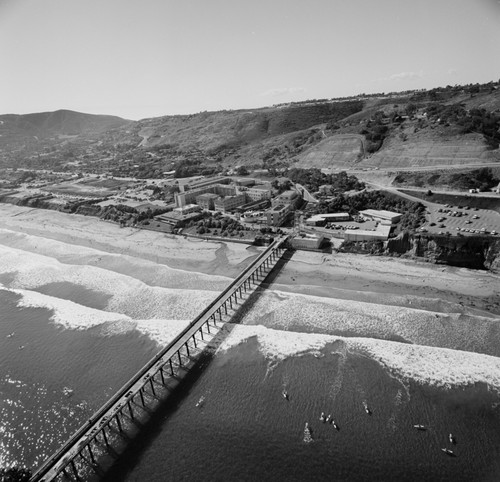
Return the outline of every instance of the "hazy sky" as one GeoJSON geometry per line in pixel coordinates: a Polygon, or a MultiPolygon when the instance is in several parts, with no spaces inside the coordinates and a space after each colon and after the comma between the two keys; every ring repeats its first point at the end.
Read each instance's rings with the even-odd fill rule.
{"type": "Polygon", "coordinates": [[[48,111],[64,108],[86,112],[118,115],[130,119],[213,110],[257,107],[290,101],[343,96],[366,92],[385,92],[496,80],[500,79],[500,0],[121,0],[0,0],[0,113],[22,113],[48,111]]]}

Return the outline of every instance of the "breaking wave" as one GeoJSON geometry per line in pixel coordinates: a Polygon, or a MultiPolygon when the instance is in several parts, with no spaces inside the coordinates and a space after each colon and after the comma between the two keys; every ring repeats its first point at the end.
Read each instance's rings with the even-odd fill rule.
{"type": "Polygon", "coordinates": [[[401,306],[397,306],[360,301],[330,298],[279,291],[267,291],[261,293],[249,311],[245,315],[241,321],[245,324],[264,324],[268,327],[283,330],[289,330],[401,341],[411,343],[484,353],[496,356],[500,355],[500,319],[456,312],[445,313],[401,306]]]}
{"type": "MultiPolygon", "coordinates": [[[[86,307],[68,300],[53,297],[29,290],[8,289],[6,290],[21,295],[16,305],[20,308],[44,308],[51,312],[50,320],[55,323],[68,329],[83,330],[99,326],[101,335],[106,336],[120,334],[130,331],[135,330],[148,336],[160,346],[165,346],[189,324],[191,320],[167,319],[141,319],[135,320],[125,315],[117,313],[104,311],[86,307]]],[[[0,289],[7,289],[0,284],[0,289]]]]}
{"type": "Polygon", "coordinates": [[[332,343],[340,341],[344,343],[348,354],[362,355],[371,358],[380,364],[393,376],[403,381],[412,380],[419,383],[442,387],[465,386],[477,383],[483,383],[496,390],[500,390],[500,358],[487,355],[435,347],[417,345],[365,338],[348,338],[310,333],[300,333],[270,329],[260,325],[249,326],[236,325],[220,347],[219,351],[226,351],[239,345],[252,338],[256,338],[264,356],[271,361],[283,360],[288,357],[309,355],[323,349],[332,343]]]}
{"type": "Polygon", "coordinates": [[[65,264],[55,259],[40,255],[2,246],[0,250],[0,275],[9,275],[9,281],[8,286],[13,289],[28,290],[32,291],[53,283],[69,283],[110,296],[105,311],[123,314],[135,319],[163,318],[172,319],[192,319],[208,304],[213,300],[216,295],[213,291],[182,288],[178,289],[147,285],[142,281],[133,277],[93,266],[65,264]]]}

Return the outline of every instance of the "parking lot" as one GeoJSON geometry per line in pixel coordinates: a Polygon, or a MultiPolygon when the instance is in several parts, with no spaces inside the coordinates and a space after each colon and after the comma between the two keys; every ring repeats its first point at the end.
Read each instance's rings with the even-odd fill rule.
{"type": "Polygon", "coordinates": [[[444,205],[443,207],[435,208],[428,208],[430,212],[427,216],[427,222],[420,229],[421,232],[456,235],[481,235],[479,234],[499,236],[500,230],[500,214],[491,210],[472,208],[465,206],[458,206],[444,205]]]}

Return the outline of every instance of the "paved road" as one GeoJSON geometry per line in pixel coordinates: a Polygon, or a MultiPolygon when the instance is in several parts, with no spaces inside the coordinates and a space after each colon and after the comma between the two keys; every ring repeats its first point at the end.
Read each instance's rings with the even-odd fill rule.
{"type": "MultiPolygon", "coordinates": [[[[442,205],[440,203],[436,203],[422,199],[421,198],[404,193],[400,192],[397,188],[383,185],[372,182],[365,181],[365,184],[369,185],[373,187],[378,190],[383,190],[387,191],[414,202],[419,202],[427,206],[432,207],[438,207],[442,205]]],[[[423,190],[419,192],[425,192],[428,190],[423,190]]],[[[414,190],[417,192],[419,190],[414,190]]]]}
{"type": "MultiPolygon", "coordinates": [[[[500,201],[500,194],[492,192],[484,192],[472,193],[456,190],[439,190],[431,189],[432,193],[439,194],[458,195],[462,196],[466,195],[472,197],[491,198],[500,201]]],[[[420,188],[408,187],[400,186],[402,187],[395,187],[395,189],[403,189],[407,191],[419,192],[424,193],[428,191],[426,187],[425,189],[420,188]]]]}
{"type": "MultiPolygon", "coordinates": [[[[428,205],[439,205],[442,203],[435,203],[400,191],[399,189],[403,189],[406,191],[411,191],[417,193],[425,193],[429,190],[426,188],[422,189],[418,188],[387,186],[370,181],[365,181],[365,183],[377,189],[389,191],[402,197],[428,205]]],[[[476,193],[472,194],[467,192],[455,190],[445,191],[431,189],[434,194],[456,195],[463,196],[469,196],[472,198],[476,197],[494,199],[500,202],[500,194],[490,192],[476,193]]]]}
{"type": "Polygon", "coordinates": [[[421,166],[417,166],[401,167],[397,166],[387,167],[373,167],[367,166],[359,168],[346,169],[351,173],[355,174],[357,172],[361,172],[359,173],[374,171],[395,173],[399,171],[423,171],[446,170],[453,170],[477,168],[477,169],[485,167],[500,167],[500,160],[495,162],[489,162],[471,163],[461,164],[443,165],[421,166]]]}

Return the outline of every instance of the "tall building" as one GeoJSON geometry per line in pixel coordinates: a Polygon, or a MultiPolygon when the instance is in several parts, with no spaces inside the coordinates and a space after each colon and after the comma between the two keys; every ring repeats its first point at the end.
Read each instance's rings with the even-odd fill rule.
{"type": "Polygon", "coordinates": [[[233,210],[239,206],[245,204],[246,198],[245,194],[238,194],[233,196],[219,197],[214,202],[214,209],[224,213],[233,210]]]}
{"type": "Polygon", "coordinates": [[[215,205],[215,201],[219,199],[219,195],[212,193],[205,193],[197,196],[195,200],[197,205],[204,209],[210,210],[214,210],[215,205]]]}
{"type": "Polygon", "coordinates": [[[197,203],[196,199],[201,195],[211,193],[209,194],[214,194],[218,197],[219,196],[232,196],[236,195],[236,188],[233,186],[222,184],[210,184],[210,185],[176,194],[174,195],[176,207],[181,207],[187,204],[197,203]]]}
{"type": "Polygon", "coordinates": [[[260,185],[256,186],[250,187],[244,191],[247,195],[249,199],[253,201],[257,201],[267,199],[271,199],[272,195],[272,189],[270,185],[260,185]]]}
{"type": "Polygon", "coordinates": [[[298,192],[293,190],[285,191],[274,199],[272,201],[272,207],[280,205],[291,206],[292,209],[296,208],[300,203],[302,199],[298,192]]]}

